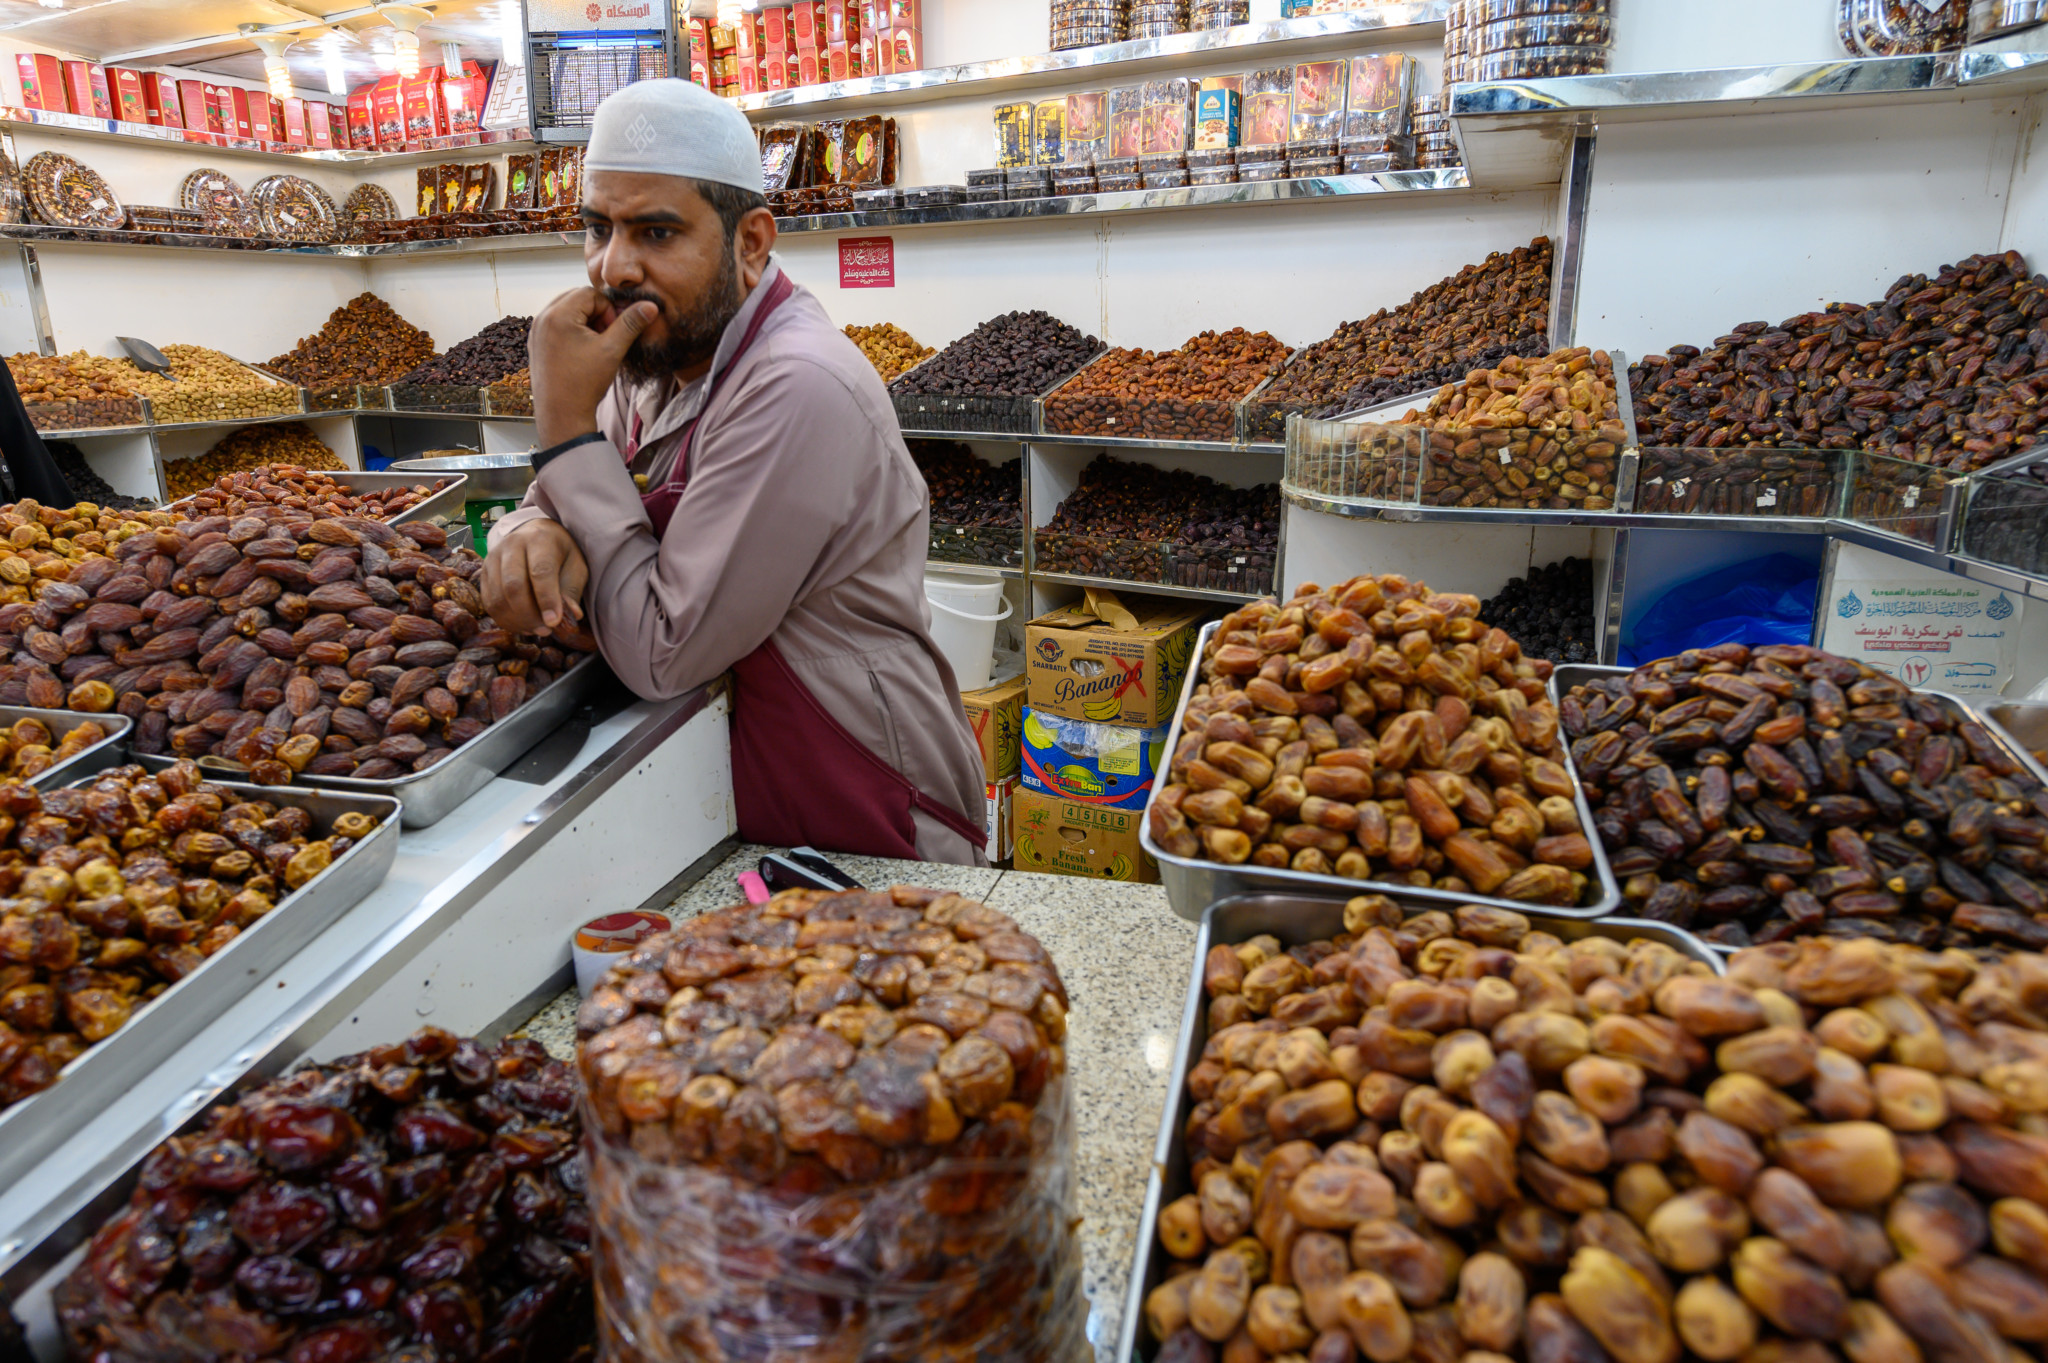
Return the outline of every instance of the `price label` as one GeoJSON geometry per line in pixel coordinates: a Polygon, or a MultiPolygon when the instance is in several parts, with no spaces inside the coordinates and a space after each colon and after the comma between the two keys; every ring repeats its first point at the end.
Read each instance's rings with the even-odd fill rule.
{"type": "Polygon", "coordinates": [[[1911,485],[1905,489],[1903,499],[1904,506],[1909,509],[1917,507],[1921,490],[1918,485],[1911,485]]]}
{"type": "Polygon", "coordinates": [[[1687,490],[1689,483],[1689,479],[1683,479],[1674,480],[1671,486],[1672,492],[1674,496],[1683,496],[1687,490]]]}
{"type": "Polygon", "coordinates": [[[1778,492],[1774,486],[1761,491],[1757,499],[1757,508],[1771,507],[1777,505],[1778,499],[1778,492]]]}
{"type": "Polygon", "coordinates": [[[1512,458],[1510,452],[1503,448],[1498,454],[1498,458],[1501,465],[1506,466],[1512,464],[1512,458]]]}

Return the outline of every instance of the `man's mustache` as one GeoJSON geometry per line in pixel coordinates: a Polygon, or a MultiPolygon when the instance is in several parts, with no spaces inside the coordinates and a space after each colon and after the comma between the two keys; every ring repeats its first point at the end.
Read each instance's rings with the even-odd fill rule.
{"type": "Polygon", "coordinates": [[[616,309],[622,311],[634,303],[647,302],[655,305],[663,319],[668,319],[669,309],[661,298],[646,290],[607,287],[604,291],[607,301],[616,309]]]}

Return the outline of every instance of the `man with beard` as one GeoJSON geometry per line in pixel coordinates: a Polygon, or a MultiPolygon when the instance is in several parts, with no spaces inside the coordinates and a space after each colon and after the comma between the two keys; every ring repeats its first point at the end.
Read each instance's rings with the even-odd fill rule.
{"type": "Polygon", "coordinates": [[[927,490],[903,443],[890,401],[873,367],[772,257],[776,236],[753,132],[738,109],[694,84],[673,79],[638,82],[606,99],[594,118],[583,173],[588,287],[561,295],[536,318],[529,343],[539,450],[528,499],[493,530],[483,576],[485,603],[501,627],[581,640],[585,628],[614,671],[643,698],[671,698],[729,671],[734,677],[732,752],[739,833],[750,842],[972,864],[982,859],[982,768],[948,662],[932,642],[922,580],[928,539],[927,490]]]}

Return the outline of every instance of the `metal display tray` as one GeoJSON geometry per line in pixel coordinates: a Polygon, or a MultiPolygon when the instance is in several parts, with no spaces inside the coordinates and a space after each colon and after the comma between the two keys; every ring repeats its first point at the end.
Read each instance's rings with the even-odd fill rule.
{"type": "MultiPolygon", "coordinates": [[[[1190,1190],[1183,1132],[1192,1105],[1186,1082],[1208,1039],[1203,993],[1204,962],[1212,945],[1234,945],[1268,932],[1289,946],[1330,938],[1343,930],[1344,899],[1265,893],[1242,895],[1212,904],[1200,916],[1188,989],[1174,1057],[1168,1069],[1169,1084],[1138,1229],[1138,1246],[1115,1359],[1137,1363],[1145,1297],[1166,1275],[1170,1260],[1158,1242],[1157,1219],[1162,1207],[1190,1190]]],[[[1665,943],[1720,975],[1726,973],[1723,959],[1689,932],[1662,923],[1620,918],[1597,921],[1559,915],[1553,910],[1516,906],[1537,930],[1547,931],[1567,942],[1594,936],[1626,941],[1640,937],[1665,943]]],[[[1403,908],[1418,912],[1445,907],[1440,902],[1395,893],[1403,908]]]]}
{"type": "MultiPolygon", "coordinates": [[[[1175,913],[1197,922],[1205,906],[1236,894],[1266,891],[1323,894],[1391,893],[1447,908],[1465,904],[1483,904],[1526,912],[1536,909],[1563,917],[1598,918],[1616,911],[1622,896],[1597,838],[1592,831],[1592,813],[1568,753],[1564,765],[1572,780],[1575,804],[1593,855],[1593,873],[1599,892],[1593,902],[1575,907],[1537,906],[1500,898],[1385,881],[1363,880],[1242,864],[1232,865],[1166,854],[1152,838],[1148,819],[1141,823],[1141,848],[1159,864],[1161,879],[1175,913]]],[[[1202,628],[1171,724],[1168,753],[1181,734],[1185,711],[1200,680],[1201,659],[1220,624],[1213,622],[1202,628]]],[[[1147,806],[1170,783],[1171,763],[1162,761],[1147,806]]]]}
{"type": "MultiPolygon", "coordinates": [[[[428,476],[419,474],[344,470],[338,471],[320,470],[341,486],[353,492],[383,491],[393,487],[404,487],[445,477],[453,477],[453,483],[397,515],[392,524],[430,520],[436,517],[462,518],[467,497],[465,473],[451,471],[428,476]]],[[[163,509],[173,513],[200,494],[195,493],[167,504],[163,509]]]]}
{"type": "Polygon", "coordinates": [[[127,717],[111,712],[101,714],[18,706],[0,706],[0,729],[5,729],[24,719],[35,719],[47,725],[57,743],[85,722],[96,722],[106,730],[108,736],[31,778],[31,784],[40,788],[59,788],[118,764],[123,758],[134,722],[127,717]]]}
{"type": "MultiPolygon", "coordinates": [[[[192,973],[135,1012],[126,1025],[67,1065],[53,1086],[0,1111],[0,1186],[16,1181],[93,1119],[107,1095],[161,1064],[232,1006],[250,983],[281,966],[381,884],[396,860],[400,827],[398,802],[388,796],[343,794],[307,789],[219,782],[240,798],[303,807],[313,816],[316,829],[328,829],[340,814],[358,811],[378,819],[378,826],[304,887],[288,895],[192,973]]],[[[88,778],[68,783],[73,787],[90,785],[88,778]]]]}
{"type": "MultiPolygon", "coordinates": [[[[519,707],[507,720],[492,725],[477,737],[451,751],[451,755],[427,770],[385,780],[371,780],[352,777],[296,775],[291,786],[262,789],[324,789],[358,796],[391,798],[403,803],[403,826],[408,829],[426,828],[440,821],[568,719],[591,691],[604,670],[600,658],[586,654],[532,700],[519,707]]],[[[151,770],[163,770],[178,759],[162,755],[137,755],[137,760],[151,770]]]]}
{"type": "Polygon", "coordinates": [[[2001,699],[1995,703],[1972,706],[1990,725],[1995,736],[2003,739],[2036,779],[2048,786],[2048,765],[2034,755],[2037,750],[2048,751],[2048,702],[2001,699]]]}

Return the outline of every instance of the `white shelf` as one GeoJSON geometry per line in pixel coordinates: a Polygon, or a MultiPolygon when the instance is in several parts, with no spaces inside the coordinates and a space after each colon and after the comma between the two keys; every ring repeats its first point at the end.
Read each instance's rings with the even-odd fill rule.
{"type": "Polygon", "coordinates": [[[314,148],[12,106],[0,106],[0,129],[52,133],[87,140],[177,148],[203,152],[212,157],[255,159],[277,164],[315,164],[389,167],[436,161],[465,153],[518,151],[536,146],[528,134],[489,132],[429,139],[393,152],[314,148]]]}

